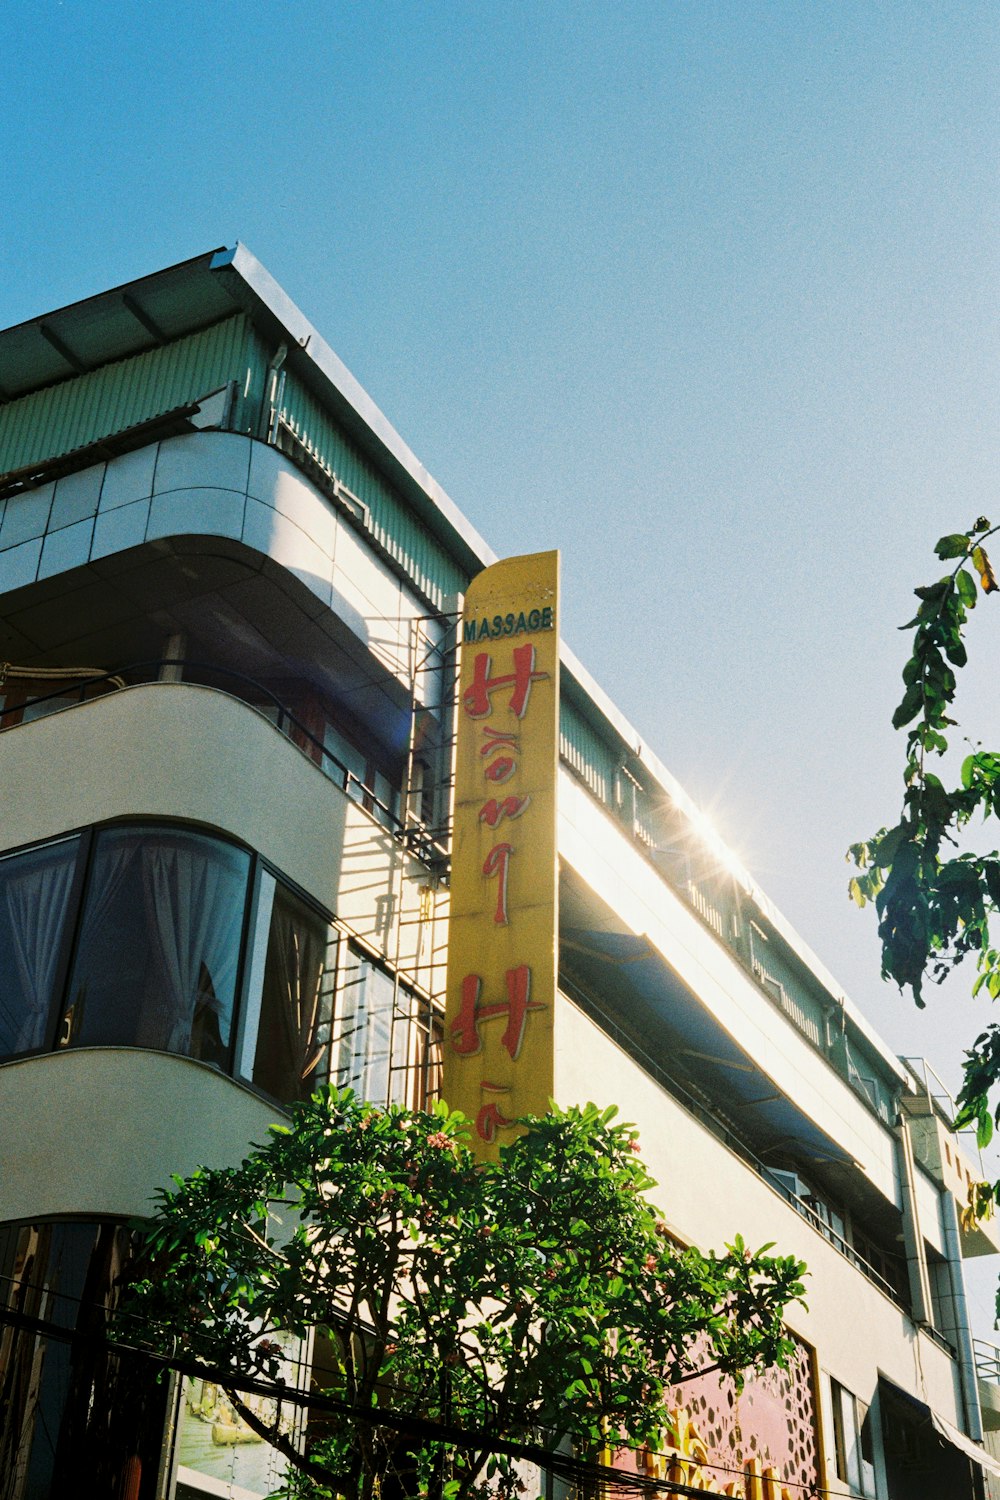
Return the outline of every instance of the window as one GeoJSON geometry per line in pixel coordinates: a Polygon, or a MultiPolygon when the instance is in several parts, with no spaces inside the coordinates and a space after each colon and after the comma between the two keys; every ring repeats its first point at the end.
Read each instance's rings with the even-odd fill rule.
{"type": "Polygon", "coordinates": [[[133,1254],[131,1233],[115,1223],[55,1222],[0,1228],[0,1308],[85,1336],[71,1342],[7,1325],[0,1340],[0,1388],[4,1393],[4,1420],[0,1425],[0,1472],[6,1496],[119,1495],[127,1475],[127,1493],[136,1500],[151,1500],[155,1497],[167,1390],[147,1358],[125,1352],[111,1353],[102,1348],[101,1335],[116,1304],[133,1254]]]}
{"type": "Polygon", "coordinates": [[[49,1033],[52,1013],[80,844],[79,836],[0,858],[0,1057],[17,1055],[51,1045],[49,1033]]]}
{"type": "Polygon", "coordinates": [[[869,1500],[876,1495],[874,1471],[874,1448],[870,1408],[831,1377],[830,1383],[833,1419],[833,1429],[838,1477],[849,1485],[852,1494],[869,1500]]]}
{"type": "Polygon", "coordinates": [[[348,949],[341,989],[335,1045],[336,1081],[340,1087],[350,1087],[361,1097],[378,1104],[405,1100],[409,1023],[413,997],[400,985],[397,994],[392,977],[369,959],[348,949]]]}
{"type": "Polygon", "coordinates": [[[130,1045],[179,1053],[228,1068],[241,939],[251,856],[230,844],[182,829],[131,826],[100,830],[96,836],[59,1046],[130,1045]]]}
{"type": "Polygon", "coordinates": [[[0,1060],[52,1048],[136,1047],[184,1055],[233,1073],[284,1104],[304,1098],[332,1079],[376,1103],[403,1102],[420,1108],[440,1090],[440,1019],[428,999],[418,997],[372,960],[351,948],[332,921],[249,853],[220,837],[162,823],[110,825],[0,857],[0,1060]]]}
{"type": "Polygon", "coordinates": [[[352,799],[359,802],[386,827],[394,827],[399,814],[399,793],[391,778],[335,725],[327,721],[323,734],[324,761],[323,769],[342,785],[352,799]]]}
{"type": "Polygon", "coordinates": [[[260,874],[251,942],[250,968],[239,1072],[269,1094],[285,1102],[306,1097],[328,1079],[333,990],[336,972],[336,933],[325,920],[266,871],[260,874]]]}

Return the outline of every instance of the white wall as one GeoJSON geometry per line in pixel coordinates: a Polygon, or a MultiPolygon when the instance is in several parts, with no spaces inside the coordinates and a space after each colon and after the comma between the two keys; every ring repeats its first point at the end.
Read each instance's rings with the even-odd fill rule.
{"type": "Polygon", "coordinates": [[[806,1261],[811,1273],[807,1283],[808,1309],[792,1308],[787,1324],[817,1349],[821,1366],[864,1400],[872,1399],[879,1371],[904,1388],[915,1392],[956,1425],[962,1425],[956,1367],[949,1355],[916,1329],[912,1321],[740,1159],[666,1093],[564,996],[557,1007],[555,1096],[562,1106],[591,1100],[601,1106],[618,1104],[623,1119],[638,1125],[643,1159],[659,1186],[650,1194],[680,1239],[704,1249],[721,1251],[740,1232],[753,1249],[774,1240],[777,1253],[794,1255],[806,1261]]]}
{"type": "Polygon", "coordinates": [[[255,709],[217,690],[181,683],[157,683],[128,688],[0,734],[0,783],[5,793],[0,819],[0,849],[17,847],[108,819],[145,816],[189,820],[231,834],[259,852],[389,959],[396,958],[396,919],[402,915],[399,958],[420,983],[429,988],[432,944],[444,942],[442,920],[421,919],[421,888],[427,884],[426,869],[403,853],[398,842],[255,709]],[[377,901],[388,892],[393,901],[377,901]]]}
{"type": "Polygon", "coordinates": [[[240,1162],[252,1142],[265,1142],[268,1124],[283,1118],[279,1110],[207,1064],[154,1052],[116,1048],[73,1050],[13,1061],[0,1066],[0,1139],[6,1143],[0,1175],[0,1221],[32,1220],[58,1215],[135,1217],[150,1213],[155,1190],[171,1186],[171,1173],[188,1174],[199,1165],[224,1166],[240,1162]]]}

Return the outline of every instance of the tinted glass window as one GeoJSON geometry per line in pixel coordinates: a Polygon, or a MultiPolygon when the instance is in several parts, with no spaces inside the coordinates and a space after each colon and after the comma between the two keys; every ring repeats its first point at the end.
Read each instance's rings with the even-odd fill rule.
{"type": "Polygon", "coordinates": [[[0,1482],[4,1494],[23,1500],[49,1500],[55,1496],[130,1496],[137,1500],[151,1500],[155,1494],[167,1386],[157,1381],[157,1368],[140,1356],[108,1353],[100,1340],[119,1297],[132,1253],[131,1233],[119,1225],[74,1222],[31,1225],[0,1230],[0,1308],[85,1336],[73,1342],[8,1325],[0,1339],[0,1482]]]}
{"type": "Polygon", "coordinates": [[[57,981],[80,839],[72,838],[0,859],[0,1056],[11,1056],[48,1045],[53,989],[57,981]]]}
{"type": "Polygon", "coordinates": [[[365,957],[349,950],[341,989],[335,1047],[338,1086],[350,1086],[359,1096],[378,1104],[403,1101],[407,1093],[407,1079],[410,997],[409,992],[400,987],[395,995],[392,977],[365,957]]]}
{"type": "Polygon", "coordinates": [[[109,828],[98,834],[91,864],[60,1042],[64,1045],[130,1045],[173,1052],[228,1067],[235,993],[249,870],[249,855],[229,845],[183,829],[109,828]]]}
{"type": "Polygon", "coordinates": [[[260,993],[260,1008],[250,1076],[254,1084],[279,1099],[288,1102],[309,1096],[320,1084],[328,1080],[332,992],[335,978],[336,952],[334,934],[326,921],[269,876],[262,881],[257,925],[259,933],[267,923],[267,948],[260,993]]]}

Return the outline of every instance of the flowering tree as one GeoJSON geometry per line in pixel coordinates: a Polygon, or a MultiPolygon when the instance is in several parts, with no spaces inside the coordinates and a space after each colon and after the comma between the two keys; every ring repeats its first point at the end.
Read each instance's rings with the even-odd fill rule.
{"type": "Polygon", "coordinates": [[[792,1348],[781,1326],[783,1310],[803,1294],[801,1262],[748,1251],[739,1239],[722,1257],[677,1247],[644,1195],[653,1184],[639,1160],[635,1130],[592,1105],[535,1118],[494,1164],[480,1165],[466,1148],[464,1119],[440,1106],[431,1114],[375,1107],[330,1087],[294,1109],[290,1125],[272,1127],[272,1139],[233,1170],[200,1170],[163,1197],[149,1233],[152,1273],[135,1288],[132,1306],[149,1340],[199,1358],[239,1379],[280,1379],[280,1334],[317,1337],[324,1390],[343,1414],[311,1425],[306,1451],[250,1408],[236,1385],[226,1390],[237,1413],[288,1457],[291,1494],[368,1500],[398,1481],[406,1495],[437,1489],[463,1499],[491,1490],[505,1498],[517,1490],[517,1469],[498,1444],[571,1438],[578,1454],[596,1458],[612,1435],[641,1443],[662,1428],[667,1389],[711,1369],[735,1376],[785,1362],[792,1348]]]}

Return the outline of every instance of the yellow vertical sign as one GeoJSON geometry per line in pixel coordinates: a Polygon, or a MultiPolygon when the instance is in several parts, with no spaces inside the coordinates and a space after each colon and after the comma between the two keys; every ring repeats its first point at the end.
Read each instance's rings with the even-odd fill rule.
{"type": "Polygon", "coordinates": [[[553,1091],[553,1015],[556,991],[557,935],[556,783],[558,760],[559,653],[557,609],[559,554],[553,551],[504,560],[484,570],[472,581],[465,599],[460,660],[444,1055],[444,1097],[472,1120],[474,1149],[485,1159],[495,1157],[503,1140],[512,1138],[518,1116],[545,1111],[553,1091]]]}

